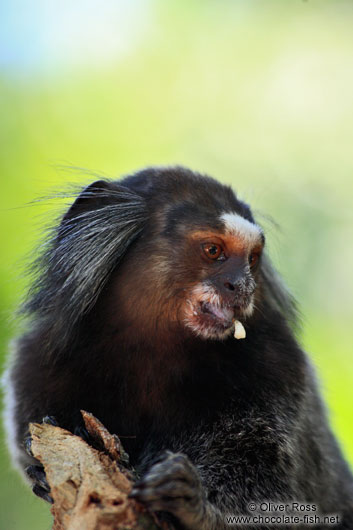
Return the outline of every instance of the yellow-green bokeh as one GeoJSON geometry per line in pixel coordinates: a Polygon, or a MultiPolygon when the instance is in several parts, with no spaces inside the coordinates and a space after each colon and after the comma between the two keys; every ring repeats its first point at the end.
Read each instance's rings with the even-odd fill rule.
{"type": "MultiPolygon", "coordinates": [[[[69,50],[28,68],[21,66],[0,69],[0,171],[1,185],[0,208],[2,258],[0,262],[0,358],[3,367],[8,342],[16,327],[10,318],[27,282],[21,275],[23,257],[29,253],[41,233],[40,227],[54,217],[61,206],[54,199],[26,206],[28,202],[61,189],[70,182],[88,182],[94,177],[58,168],[62,165],[82,166],[114,178],[147,165],[184,164],[231,184],[253,207],[266,232],[270,254],[296,297],[303,312],[302,343],[316,363],[334,427],[349,460],[353,463],[352,389],[353,383],[352,342],[352,209],[353,171],[352,152],[353,94],[352,46],[353,4],[347,0],[196,1],[154,1],[136,2],[134,17],[129,19],[132,37],[125,48],[107,52],[104,61],[82,46],[72,60],[69,50]],[[281,226],[277,229],[268,216],[281,226]]],[[[10,469],[2,439],[0,463],[0,528],[6,530],[43,530],[51,527],[47,506],[32,496],[10,469]]],[[[85,29],[85,8],[83,3],[77,39],[90,38],[85,29]]],[[[130,34],[117,15],[116,30],[130,34]]],[[[64,37],[70,22],[60,17],[64,37]]],[[[66,3],[53,2],[58,12],[67,8],[66,3]]],[[[105,24],[101,15],[96,24],[105,24]]]]}

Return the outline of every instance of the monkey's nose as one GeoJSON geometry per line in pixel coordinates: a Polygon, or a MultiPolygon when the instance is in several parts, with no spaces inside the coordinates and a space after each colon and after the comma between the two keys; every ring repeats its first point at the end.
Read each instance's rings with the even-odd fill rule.
{"type": "Polygon", "coordinates": [[[249,298],[253,295],[255,286],[252,282],[248,282],[244,279],[234,278],[234,279],[227,277],[222,281],[221,286],[222,286],[220,292],[223,296],[225,300],[231,305],[238,305],[240,306],[245,305],[249,302],[249,298]]]}

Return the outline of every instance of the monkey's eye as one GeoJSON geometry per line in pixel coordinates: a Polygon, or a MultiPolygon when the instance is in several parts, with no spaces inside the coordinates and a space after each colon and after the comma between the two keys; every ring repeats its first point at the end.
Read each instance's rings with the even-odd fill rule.
{"type": "Polygon", "coordinates": [[[257,263],[259,259],[259,254],[254,252],[249,255],[248,260],[250,267],[253,268],[257,263]]]}
{"type": "Polygon", "coordinates": [[[224,258],[223,250],[221,246],[219,244],[211,243],[207,243],[202,245],[203,250],[206,256],[210,259],[215,260],[219,260],[224,258]]]}

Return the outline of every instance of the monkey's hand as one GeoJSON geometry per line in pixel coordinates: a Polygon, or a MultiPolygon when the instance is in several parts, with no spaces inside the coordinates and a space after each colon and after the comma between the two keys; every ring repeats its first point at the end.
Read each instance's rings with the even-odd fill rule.
{"type": "Polygon", "coordinates": [[[210,506],[206,499],[206,495],[196,468],[184,454],[167,451],[161,457],[140,480],[136,482],[130,496],[142,503],[150,510],[168,512],[176,517],[183,527],[189,530],[194,530],[214,528],[213,523],[213,514],[209,513],[210,506]]]}
{"type": "MultiPolygon", "coordinates": [[[[24,441],[24,446],[25,450],[30,457],[36,461],[36,464],[30,465],[25,468],[25,473],[31,484],[33,493],[44,500],[50,503],[54,503],[50,493],[50,487],[48,483],[43,465],[34,459],[31,447],[32,441],[31,436],[27,436],[24,441]]],[[[82,438],[89,444],[91,440],[90,437],[86,429],[80,425],[77,425],[74,429],[73,434],[82,438]]],[[[42,423],[46,423],[54,426],[58,426],[58,423],[55,417],[51,416],[46,416],[42,419],[42,423]]]]}
{"type": "MultiPolygon", "coordinates": [[[[32,488],[33,493],[44,500],[50,503],[53,503],[53,500],[50,494],[50,487],[47,480],[43,465],[39,464],[31,465],[25,468],[25,473],[27,477],[31,482],[32,488]]],[[[32,445],[32,440],[30,436],[27,436],[24,441],[24,446],[25,450],[30,457],[34,459],[32,452],[31,443],[32,445]]],[[[43,418],[42,422],[57,426],[57,423],[55,418],[51,416],[47,416],[43,418]]]]}

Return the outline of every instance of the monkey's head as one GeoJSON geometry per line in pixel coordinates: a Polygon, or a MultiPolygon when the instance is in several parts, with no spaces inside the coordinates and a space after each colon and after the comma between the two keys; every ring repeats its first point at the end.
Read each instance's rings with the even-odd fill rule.
{"type": "Polygon", "coordinates": [[[262,230],[255,222],[248,206],[237,198],[232,189],[210,178],[180,167],[163,169],[147,169],[119,181],[97,181],[86,188],[79,196],[64,217],[57,234],[45,257],[47,273],[41,278],[30,304],[30,310],[50,314],[54,326],[61,330],[61,338],[66,335],[92,310],[101,311],[105,323],[117,329],[121,326],[140,337],[160,335],[161,339],[172,330],[204,339],[224,339],[234,331],[234,320],[247,324],[264,292],[257,285],[267,281],[269,288],[266,296],[271,296],[270,291],[278,290],[262,256],[265,238],[262,230]]]}
{"type": "Polygon", "coordinates": [[[165,328],[182,327],[204,339],[223,339],[234,330],[234,319],[243,320],[253,313],[257,274],[264,244],[264,236],[261,229],[254,221],[248,207],[236,198],[231,189],[211,179],[180,168],[169,170],[148,170],[126,179],[121,183],[145,199],[148,214],[144,228],[121,263],[110,298],[115,300],[113,315],[122,311],[130,322],[149,333],[157,333],[165,328]]]}

